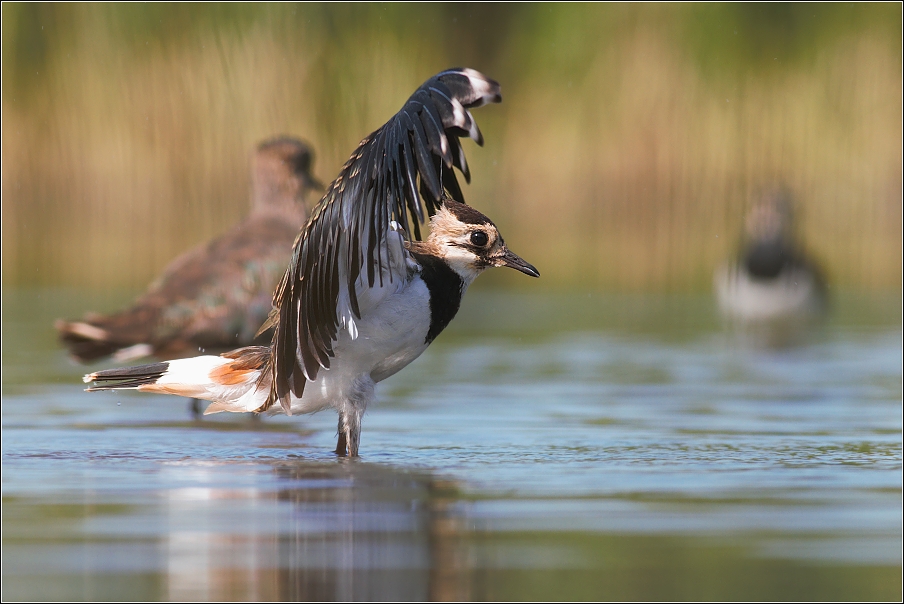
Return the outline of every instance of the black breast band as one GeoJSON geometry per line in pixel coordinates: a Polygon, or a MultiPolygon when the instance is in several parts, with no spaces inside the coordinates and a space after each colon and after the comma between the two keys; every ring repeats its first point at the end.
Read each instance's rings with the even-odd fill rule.
{"type": "Polygon", "coordinates": [[[462,296],[463,282],[459,275],[442,260],[434,256],[412,252],[412,255],[422,267],[420,274],[428,289],[430,297],[430,309],[431,319],[429,329],[425,340],[428,344],[432,342],[454,317],[459,309],[462,296]]]}

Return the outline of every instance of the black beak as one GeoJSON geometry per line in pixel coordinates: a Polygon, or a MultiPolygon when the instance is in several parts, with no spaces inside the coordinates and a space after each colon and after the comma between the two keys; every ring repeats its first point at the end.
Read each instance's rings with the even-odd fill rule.
{"type": "Polygon", "coordinates": [[[502,257],[497,260],[497,266],[504,266],[512,268],[533,277],[539,277],[540,275],[539,271],[534,267],[506,248],[502,257]]]}

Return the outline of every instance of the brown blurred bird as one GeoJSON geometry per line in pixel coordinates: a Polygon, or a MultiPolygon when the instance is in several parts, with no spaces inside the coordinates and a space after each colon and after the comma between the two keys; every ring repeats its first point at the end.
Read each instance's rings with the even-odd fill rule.
{"type": "Polygon", "coordinates": [[[168,265],[162,274],[130,308],[111,315],[87,314],[82,321],[57,320],[55,326],[62,341],[78,362],[89,362],[110,356],[120,362],[150,356],[164,359],[210,350],[223,350],[270,340],[272,332],[255,336],[271,310],[272,294],[285,271],[296,235],[308,218],[304,200],[310,190],[323,188],[311,174],[313,152],[309,145],[294,138],[280,137],[259,144],[253,159],[251,212],[245,219],[224,234],[181,255],[168,265]]]}

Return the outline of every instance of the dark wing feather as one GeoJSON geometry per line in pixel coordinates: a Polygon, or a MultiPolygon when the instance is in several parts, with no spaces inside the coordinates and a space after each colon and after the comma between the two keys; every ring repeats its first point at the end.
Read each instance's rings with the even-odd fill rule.
{"type": "Polygon", "coordinates": [[[482,145],[482,137],[468,109],[501,100],[499,84],[471,69],[452,69],[440,73],[426,81],[388,122],[360,143],[324,196],[296,241],[290,266],[274,297],[278,320],[273,342],[273,375],[269,405],[278,400],[288,412],[288,392],[301,398],[306,380],[315,380],[321,366],[328,369],[339,327],[354,331],[354,321],[362,316],[356,286],[364,271],[363,284],[372,288],[377,281],[392,277],[387,234],[393,221],[420,240],[420,225],[435,212],[444,196],[465,202],[452,166],[461,170],[468,182],[470,176],[459,138],[467,135],[482,145]]]}

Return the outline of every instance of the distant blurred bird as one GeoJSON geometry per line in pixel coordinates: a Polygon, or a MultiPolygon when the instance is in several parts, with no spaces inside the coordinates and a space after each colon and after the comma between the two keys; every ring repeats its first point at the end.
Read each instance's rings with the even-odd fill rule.
{"type": "Polygon", "coordinates": [[[150,356],[166,359],[214,349],[224,350],[261,341],[268,342],[273,332],[255,337],[271,309],[273,292],[285,271],[296,235],[308,218],[304,200],[310,190],[323,188],[311,174],[313,151],[305,142],[282,136],[258,145],[253,161],[251,212],[243,221],[224,234],[181,255],[168,265],[162,274],[130,308],[111,315],[87,314],[82,321],[57,320],[54,327],[76,361],[89,362],[112,355],[116,361],[125,361],[150,356]]]}
{"type": "Polygon", "coordinates": [[[502,100],[499,83],[472,69],[451,69],[435,75],[418,88],[398,113],[359,144],[301,231],[286,272],[274,296],[274,310],[269,321],[277,328],[270,346],[250,346],[222,354],[91,373],[83,380],[97,383],[88,391],[126,389],[197,397],[213,401],[205,412],[312,413],[332,406],[339,414],[337,454],[357,456],[363,415],[375,396],[375,384],[393,375],[422,354],[456,314],[468,286],[484,271],[493,267],[509,267],[538,278],[538,270],[509,250],[492,220],[466,205],[453,168],[471,178],[459,138],[468,136],[480,145],[483,139],[469,109],[502,100]],[[429,236],[420,242],[420,225],[431,214],[429,236]]]}
{"type": "Polygon", "coordinates": [[[794,238],[792,230],[792,206],[789,194],[782,187],[768,190],[747,215],[745,227],[746,235],[738,260],[718,268],[714,277],[715,292],[720,309],[726,316],[745,322],[755,322],[794,317],[817,316],[826,310],[826,284],[821,272],[805,254],[794,238]]]}

